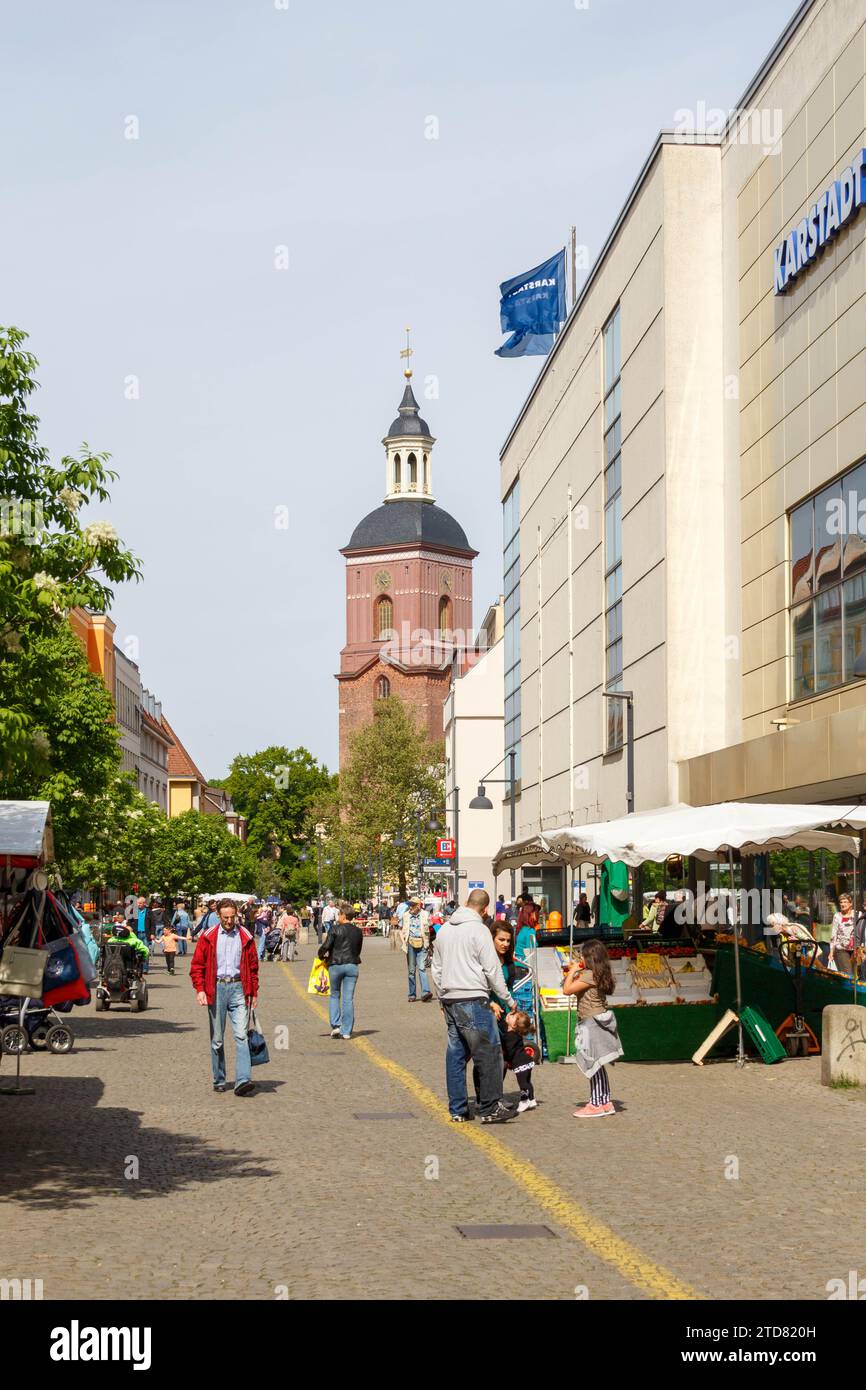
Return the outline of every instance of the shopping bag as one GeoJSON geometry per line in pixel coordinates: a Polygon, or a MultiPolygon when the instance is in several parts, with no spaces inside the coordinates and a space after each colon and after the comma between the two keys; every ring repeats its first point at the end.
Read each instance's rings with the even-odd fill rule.
{"type": "Polygon", "coordinates": [[[47,943],[43,952],[44,964],[44,973],[40,991],[43,1003],[49,1007],[61,1002],[88,999],[89,987],[83,976],[74,944],[71,935],[47,943]]]}
{"type": "Polygon", "coordinates": [[[248,1020],[248,1035],[247,1039],[250,1053],[251,1066],[263,1065],[269,1062],[269,1054],[267,1042],[259,1027],[256,1011],[251,1008],[248,1020]]]}
{"type": "Polygon", "coordinates": [[[95,980],[97,972],[86,941],[79,929],[70,935],[70,936],[78,961],[81,977],[88,986],[95,980]]]}
{"type": "Polygon", "coordinates": [[[41,996],[43,978],[46,962],[46,952],[42,950],[10,945],[4,947],[0,959],[0,994],[18,997],[28,997],[37,998],[41,996]]]}
{"type": "Polygon", "coordinates": [[[309,978],[307,992],[322,997],[327,997],[330,993],[328,968],[322,960],[316,959],[313,964],[309,978]]]}

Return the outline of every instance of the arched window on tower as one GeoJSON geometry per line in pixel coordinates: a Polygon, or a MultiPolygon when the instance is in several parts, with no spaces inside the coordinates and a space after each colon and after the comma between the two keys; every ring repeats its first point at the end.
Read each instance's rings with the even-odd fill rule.
{"type": "Polygon", "coordinates": [[[429,494],[430,490],[430,473],[429,458],[427,453],[423,453],[423,489],[425,494],[429,494]]]}
{"type": "Polygon", "coordinates": [[[393,605],[390,597],[382,596],[376,601],[375,618],[375,633],[377,638],[386,638],[391,633],[393,625],[393,605]]]}
{"type": "Polygon", "coordinates": [[[408,456],[409,478],[409,491],[417,491],[418,478],[417,461],[414,451],[408,456]]]}
{"type": "Polygon", "coordinates": [[[394,491],[399,492],[401,491],[401,459],[399,454],[395,454],[394,459],[394,491]]]}
{"type": "Polygon", "coordinates": [[[379,676],[376,682],[375,692],[377,699],[384,699],[390,697],[391,689],[390,682],[386,676],[379,676]]]}
{"type": "Polygon", "coordinates": [[[445,595],[439,599],[438,614],[438,628],[440,639],[445,639],[450,637],[451,629],[451,604],[449,599],[445,595]]]}

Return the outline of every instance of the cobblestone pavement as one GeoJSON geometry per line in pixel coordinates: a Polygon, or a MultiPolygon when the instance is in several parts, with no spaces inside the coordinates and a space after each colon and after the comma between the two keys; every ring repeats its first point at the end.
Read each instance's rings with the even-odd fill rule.
{"type": "MultiPolygon", "coordinates": [[[[23,1073],[37,1091],[29,1098],[0,1097],[2,1277],[42,1278],[46,1297],[325,1297],[424,1298],[513,1296],[517,1284],[528,1298],[643,1298],[690,1291],[707,1298],[825,1298],[827,1280],[866,1270],[860,1176],[866,1108],[860,1094],[821,1088],[818,1058],[774,1066],[619,1064],[611,1074],[620,1112],[602,1126],[571,1119],[574,1102],[585,1100],[588,1086],[576,1068],[546,1064],[537,1074],[539,1108],[502,1127],[449,1126],[444,1105],[444,1029],[436,1003],[406,1005],[404,956],[377,939],[365,943],[355,1041],[331,1041],[320,1003],[303,992],[315,947],[304,946],[296,965],[262,965],[261,1020],[271,1043],[271,1064],[255,1073],[261,1089],[249,1099],[211,1092],[206,1020],[189,986],[187,957],[171,979],[158,956],[151,971],[151,1008],[143,1015],[75,1010],[76,1048],[66,1057],[26,1053],[23,1073]],[[501,1223],[547,1226],[553,1239],[466,1239],[457,1226],[501,1223]],[[279,1027],[288,1027],[288,1050],[275,1046],[279,1027]]],[[[15,1062],[4,1057],[0,1083],[11,1082],[15,1062]]]]}

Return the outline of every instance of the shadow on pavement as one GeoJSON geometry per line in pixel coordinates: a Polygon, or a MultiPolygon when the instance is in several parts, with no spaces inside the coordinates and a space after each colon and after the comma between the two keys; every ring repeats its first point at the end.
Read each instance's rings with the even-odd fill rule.
{"type": "Polygon", "coordinates": [[[250,1150],[214,1147],[196,1135],[142,1127],[139,1114],[131,1109],[99,1106],[104,1084],[96,1078],[35,1077],[36,1095],[18,1098],[0,1096],[0,1199],[41,1211],[85,1209],[96,1199],[110,1193],[133,1200],[143,1200],[198,1186],[230,1180],[274,1176],[275,1172],[250,1150]],[[127,1178],[124,1171],[132,1171],[131,1159],[137,1160],[138,1177],[127,1178]]]}
{"type": "Polygon", "coordinates": [[[104,1014],[71,1015],[70,1022],[75,1034],[77,1051],[79,1041],[83,1043],[92,1042],[98,1039],[116,1039],[135,1036],[139,1037],[168,1032],[178,1034],[197,1031],[194,1024],[182,1024],[158,1017],[159,1008],[150,1008],[142,1014],[129,1012],[125,1007],[119,1006],[116,1011],[112,1010],[104,1014]]]}

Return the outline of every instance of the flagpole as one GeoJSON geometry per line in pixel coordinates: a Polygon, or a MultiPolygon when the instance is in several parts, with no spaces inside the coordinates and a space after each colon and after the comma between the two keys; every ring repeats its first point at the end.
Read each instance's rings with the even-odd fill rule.
{"type": "Polygon", "coordinates": [[[576,226],[572,225],[570,233],[571,265],[572,305],[572,309],[576,302],[576,226]]]}

